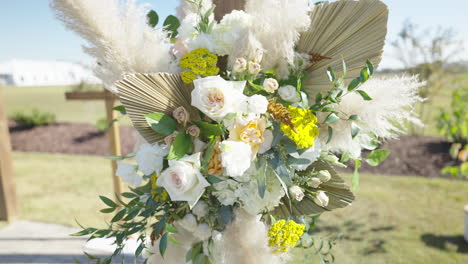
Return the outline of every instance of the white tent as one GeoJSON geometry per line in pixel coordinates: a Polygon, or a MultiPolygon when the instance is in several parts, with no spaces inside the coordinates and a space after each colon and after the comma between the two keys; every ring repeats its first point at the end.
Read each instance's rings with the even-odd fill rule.
{"type": "Polygon", "coordinates": [[[43,86],[66,85],[73,85],[81,83],[79,82],[94,83],[99,83],[99,81],[93,74],[91,69],[87,66],[76,63],[61,61],[47,61],[25,60],[18,60],[14,59],[0,64],[0,85],[29,86],[43,86]]]}

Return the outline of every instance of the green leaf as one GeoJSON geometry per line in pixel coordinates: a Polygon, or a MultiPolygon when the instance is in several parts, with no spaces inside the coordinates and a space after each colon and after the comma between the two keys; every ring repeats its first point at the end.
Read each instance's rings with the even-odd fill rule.
{"type": "Polygon", "coordinates": [[[112,208],[101,209],[100,212],[103,213],[111,213],[115,211],[116,207],[112,207],[112,208]]]}
{"type": "Polygon", "coordinates": [[[122,105],[120,105],[115,107],[112,109],[119,112],[123,115],[126,115],[127,113],[125,107],[122,105]]]}
{"type": "Polygon", "coordinates": [[[169,240],[174,244],[177,245],[182,245],[183,243],[174,238],[174,236],[172,235],[168,235],[169,240]]]}
{"type": "Polygon", "coordinates": [[[335,122],[339,120],[340,118],[334,113],[332,113],[329,115],[328,116],[324,122],[324,124],[330,124],[335,122]]]}
{"type": "Polygon", "coordinates": [[[351,131],[352,139],[353,139],[358,135],[360,131],[360,127],[353,122],[352,121],[351,127],[351,131]]]}
{"type": "Polygon", "coordinates": [[[167,248],[168,233],[164,233],[160,240],[159,247],[159,251],[162,257],[164,257],[165,252],[167,248]]]}
{"type": "Polygon", "coordinates": [[[163,24],[163,25],[165,28],[170,34],[170,38],[176,38],[178,34],[178,29],[180,26],[180,22],[178,18],[172,15],[169,15],[165,20],[163,24]]]}
{"type": "Polygon", "coordinates": [[[178,233],[177,227],[176,229],[173,225],[169,224],[166,223],[166,225],[165,230],[170,233],[178,233]]]}
{"type": "Polygon", "coordinates": [[[377,166],[382,162],[389,156],[390,152],[390,151],[383,149],[379,149],[372,151],[365,159],[365,161],[371,166],[377,166]]]}
{"type": "Polygon", "coordinates": [[[335,74],[332,68],[330,67],[328,67],[327,70],[327,74],[330,81],[333,82],[336,80],[335,74]]]}
{"type": "Polygon", "coordinates": [[[141,243],[138,247],[135,252],[135,256],[137,257],[141,255],[144,248],[145,248],[145,244],[143,243],[141,243]]]}
{"type": "Polygon", "coordinates": [[[210,184],[215,184],[223,181],[223,180],[217,177],[212,175],[208,175],[207,179],[210,184]]]}
{"type": "Polygon", "coordinates": [[[81,231],[76,233],[70,234],[70,236],[83,236],[88,235],[93,233],[98,230],[95,228],[87,228],[81,231]]]}
{"type": "Polygon", "coordinates": [[[164,217],[161,219],[156,223],[154,231],[156,236],[157,236],[162,233],[165,229],[166,225],[166,218],[164,217]]]}
{"type": "Polygon", "coordinates": [[[358,87],[361,82],[361,80],[358,76],[358,78],[353,79],[348,86],[348,91],[352,91],[358,87]]]}
{"type": "Polygon", "coordinates": [[[99,197],[104,203],[110,207],[114,208],[118,207],[118,203],[117,205],[115,202],[108,198],[104,196],[99,196],[99,197]]]}
{"type": "Polygon", "coordinates": [[[365,91],[361,90],[356,90],[356,92],[358,92],[361,96],[363,99],[367,101],[372,100],[372,99],[365,91]]]}
{"type": "Polygon", "coordinates": [[[167,157],[168,160],[178,160],[185,156],[188,152],[189,153],[192,148],[192,137],[184,132],[180,132],[176,137],[172,145],[171,145],[169,153],[167,157]]]}
{"type": "Polygon", "coordinates": [[[333,136],[333,128],[330,126],[328,126],[328,136],[326,144],[328,144],[331,140],[333,136]]]}
{"type": "Polygon", "coordinates": [[[341,158],[340,157],[340,162],[345,163],[350,160],[351,156],[350,156],[349,152],[343,152],[341,158]]]}
{"type": "Polygon", "coordinates": [[[365,67],[361,70],[360,77],[360,82],[362,83],[366,82],[369,78],[369,69],[366,67],[365,67]]]}
{"type": "Polygon", "coordinates": [[[124,217],[126,213],[126,209],[125,208],[121,210],[111,219],[111,222],[115,222],[119,221],[124,217]]]}
{"type": "Polygon", "coordinates": [[[322,92],[321,92],[317,93],[317,94],[315,98],[315,103],[318,104],[320,103],[323,98],[322,92]]]}
{"type": "Polygon", "coordinates": [[[214,151],[216,144],[217,141],[215,137],[212,137],[209,142],[204,154],[203,159],[203,161],[201,165],[201,169],[200,170],[202,174],[205,174],[209,165],[209,163],[214,153],[214,151]]]}
{"type": "Polygon", "coordinates": [[[147,21],[148,25],[154,28],[155,27],[156,27],[159,21],[159,17],[156,11],[152,10],[148,12],[147,17],[147,21]]]}
{"type": "Polygon", "coordinates": [[[349,115],[349,120],[353,120],[354,121],[358,120],[358,115],[351,115],[350,117],[349,115]]]}
{"type": "Polygon", "coordinates": [[[132,198],[134,198],[138,196],[134,193],[129,192],[125,192],[121,194],[123,197],[131,199],[132,198]]]}
{"type": "Polygon", "coordinates": [[[259,196],[263,199],[265,195],[267,182],[267,174],[268,162],[264,159],[260,159],[258,164],[256,178],[258,186],[258,190],[259,196]]]}
{"type": "Polygon", "coordinates": [[[347,75],[347,66],[345,61],[343,59],[342,61],[343,75],[343,77],[347,75]]]}
{"type": "Polygon", "coordinates": [[[134,207],[130,209],[127,216],[125,217],[124,221],[129,221],[135,218],[140,212],[141,208],[139,207],[134,207]]]}
{"type": "Polygon", "coordinates": [[[145,118],[148,124],[152,129],[158,133],[166,136],[171,134],[176,130],[177,126],[177,121],[165,114],[156,112],[157,113],[152,113],[145,115],[145,118]]]}
{"type": "Polygon", "coordinates": [[[373,63],[369,60],[367,60],[366,63],[367,67],[369,71],[369,74],[372,75],[374,74],[374,67],[373,63]]]}
{"type": "Polygon", "coordinates": [[[361,166],[361,161],[359,160],[355,160],[355,165],[354,172],[352,178],[352,190],[354,191],[359,185],[359,169],[361,166]]]}
{"type": "Polygon", "coordinates": [[[202,121],[198,121],[194,123],[200,128],[201,135],[207,138],[209,138],[212,136],[217,137],[215,136],[220,136],[224,135],[224,130],[222,125],[220,124],[212,124],[202,121]]]}

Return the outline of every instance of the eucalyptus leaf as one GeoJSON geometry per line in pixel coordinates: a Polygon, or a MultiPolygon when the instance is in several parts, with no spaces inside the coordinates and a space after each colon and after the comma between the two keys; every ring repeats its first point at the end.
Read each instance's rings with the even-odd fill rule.
{"type": "Polygon", "coordinates": [[[352,122],[351,125],[351,134],[353,140],[359,133],[360,131],[360,128],[356,123],[352,122]]]}
{"type": "Polygon", "coordinates": [[[152,113],[145,115],[145,118],[149,126],[156,132],[163,135],[170,135],[176,130],[177,126],[177,121],[165,114],[156,112],[157,113],[152,113]]]}
{"type": "Polygon", "coordinates": [[[108,198],[104,196],[99,196],[99,197],[104,203],[110,207],[115,208],[119,206],[115,203],[115,202],[108,198]]]}
{"type": "Polygon", "coordinates": [[[362,69],[360,75],[360,82],[362,83],[366,82],[369,78],[370,77],[369,73],[369,69],[366,67],[362,69]]]}
{"type": "Polygon", "coordinates": [[[326,144],[327,144],[332,140],[333,134],[333,128],[330,126],[328,126],[328,136],[326,144]]]}
{"type": "Polygon", "coordinates": [[[364,91],[362,90],[356,90],[356,92],[360,94],[360,95],[364,100],[369,101],[373,99],[364,91]]]}
{"type": "Polygon", "coordinates": [[[166,251],[167,247],[168,233],[164,233],[160,240],[159,245],[159,251],[162,257],[164,257],[164,255],[166,251]]]}
{"type": "Polygon", "coordinates": [[[369,60],[367,60],[366,63],[367,67],[369,71],[369,74],[372,75],[374,74],[374,67],[373,63],[369,60]]]}
{"type": "Polygon", "coordinates": [[[265,195],[266,189],[267,180],[267,176],[268,162],[264,159],[260,159],[258,165],[257,169],[256,178],[258,186],[258,190],[259,196],[263,199],[265,195]]]}
{"type": "Polygon", "coordinates": [[[120,114],[125,115],[127,114],[125,107],[122,105],[118,105],[120,106],[113,107],[113,110],[120,112],[120,114]]]}
{"type": "Polygon", "coordinates": [[[331,115],[327,115],[329,116],[325,119],[324,124],[330,124],[335,122],[339,120],[340,118],[334,113],[329,114],[331,115]]]}
{"type": "Polygon", "coordinates": [[[349,120],[353,120],[354,121],[358,120],[359,116],[358,118],[358,115],[353,114],[355,115],[350,115],[349,118],[349,120]]]}
{"type": "Polygon", "coordinates": [[[223,180],[217,177],[212,175],[208,175],[207,179],[210,184],[214,184],[222,182],[223,180]]]}
{"type": "Polygon", "coordinates": [[[358,78],[353,79],[348,86],[348,91],[352,91],[358,87],[361,82],[361,80],[358,76],[358,78]]]}
{"type": "Polygon", "coordinates": [[[327,70],[327,74],[330,81],[333,82],[336,80],[336,77],[334,72],[332,68],[330,67],[328,67],[327,70]]]}
{"type": "Polygon", "coordinates": [[[125,215],[127,210],[124,208],[125,209],[121,209],[111,220],[111,222],[117,222],[121,220],[125,215]]]}
{"type": "Polygon", "coordinates": [[[382,162],[389,156],[390,152],[390,151],[383,149],[379,149],[372,151],[365,159],[365,161],[371,166],[377,166],[382,162]]]}

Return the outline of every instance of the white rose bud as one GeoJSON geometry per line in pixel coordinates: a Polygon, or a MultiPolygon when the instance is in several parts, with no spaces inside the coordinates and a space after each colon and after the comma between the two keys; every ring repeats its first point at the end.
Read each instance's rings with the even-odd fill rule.
{"type": "Polygon", "coordinates": [[[323,183],[327,182],[331,179],[331,175],[329,171],[327,170],[322,170],[318,172],[318,176],[321,182],[323,183]]]}
{"type": "Polygon", "coordinates": [[[189,119],[190,119],[190,115],[187,110],[183,107],[182,106],[177,108],[173,111],[173,117],[176,119],[179,124],[183,124],[185,126],[189,119]]]}
{"type": "Polygon", "coordinates": [[[247,69],[247,63],[246,59],[242,58],[237,58],[235,62],[234,63],[233,67],[233,71],[238,73],[243,72],[247,69]]]}
{"type": "Polygon", "coordinates": [[[192,136],[194,137],[198,137],[200,134],[200,130],[198,126],[194,125],[191,126],[187,128],[187,133],[192,136]]]}
{"type": "Polygon", "coordinates": [[[302,200],[304,197],[305,196],[303,190],[299,186],[295,185],[289,188],[289,192],[293,199],[295,199],[297,201],[302,201],[302,200]]]}
{"type": "Polygon", "coordinates": [[[321,181],[319,178],[313,177],[315,178],[311,178],[311,180],[306,184],[310,187],[314,188],[318,188],[322,182],[321,181]]]}
{"type": "Polygon", "coordinates": [[[291,85],[286,85],[288,86],[283,86],[279,88],[278,93],[281,98],[285,101],[293,103],[299,102],[300,100],[299,95],[298,97],[297,92],[296,87],[295,87],[291,85]]]}
{"type": "Polygon", "coordinates": [[[198,201],[198,202],[192,210],[193,214],[197,216],[199,219],[202,218],[207,215],[208,211],[208,205],[203,201],[198,201]]]}
{"type": "Polygon", "coordinates": [[[269,93],[273,93],[278,89],[279,85],[277,80],[272,78],[269,78],[265,80],[263,84],[263,88],[269,93]]]}
{"type": "Polygon", "coordinates": [[[164,140],[165,143],[168,147],[172,145],[178,133],[176,132],[174,132],[174,133],[170,135],[165,137],[164,140]]]}
{"type": "Polygon", "coordinates": [[[194,232],[197,228],[197,222],[195,216],[191,214],[187,214],[180,220],[178,222],[183,228],[190,232],[194,232]]]}
{"type": "Polygon", "coordinates": [[[261,65],[255,62],[252,62],[252,61],[248,63],[248,69],[250,74],[255,75],[259,74],[261,70],[261,65]]]}
{"type": "Polygon", "coordinates": [[[314,199],[314,202],[318,205],[322,207],[324,207],[328,206],[329,201],[329,197],[323,191],[319,191],[314,199]]]}

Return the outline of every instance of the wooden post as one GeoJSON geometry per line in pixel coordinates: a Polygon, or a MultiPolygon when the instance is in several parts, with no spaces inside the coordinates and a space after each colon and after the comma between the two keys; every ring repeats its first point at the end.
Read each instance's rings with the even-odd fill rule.
{"type": "Polygon", "coordinates": [[[14,179],[11,152],[11,146],[9,132],[8,127],[8,123],[4,106],[3,101],[2,91],[0,88],[0,220],[10,221],[18,214],[16,195],[16,187],[14,179]]]}
{"type": "Polygon", "coordinates": [[[214,12],[215,16],[215,20],[220,21],[224,15],[229,13],[234,10],[244,10],[246,0],[213,0],[213,4],[217,5],[214,12]]]}
{"type": "MultiPolygon", "coordinates": [[[[112,126],[108,130],[109,143],[110,151],[112,156],[121,156],[121,151],[120,134],[118,122],[114,122],[112,126]]],[[[120,177],[116,176],[117,166],[117,161],[112,159],[111,163],[112,169],[112,173],[114,189],[114,194],[119,197],[122,192],[122,185],[120,177]]],[[[113,108],[115,104],[115,100],[109,96],[105,101],[107,123],[110,124],[113,120],[117,118],[117,113],[113,108]]],[[[107,95],[113,95],[108,91],[106,91],[107,95]]]]}
{"type": "MultiPolygon", "coordinates": [[[[107,124],[114,123],[108,130],[110,156],[121,156],[121,152],[120,135],[119,126],[117,122],[112,121],[117,118],[117,113],[113,109],[117,96],[113,94],[106,90],[107,91],[95,92],[69,92],[65,93],[66,100],[104,100],[105,103],[107,124]]],[[[120,177],[116,176],[117,164],[118,163],[114,160],[111,161],[112,170],[113,186],[114,193],[117,197],[121,194],[123,189],[120,177]]]]}
{"type": "Polygon", "coordinates": [[[468,205],[465,205],[464,209],[465,213],[465,228],[464,237],[466,242],[468,242],[468,205]]]}

